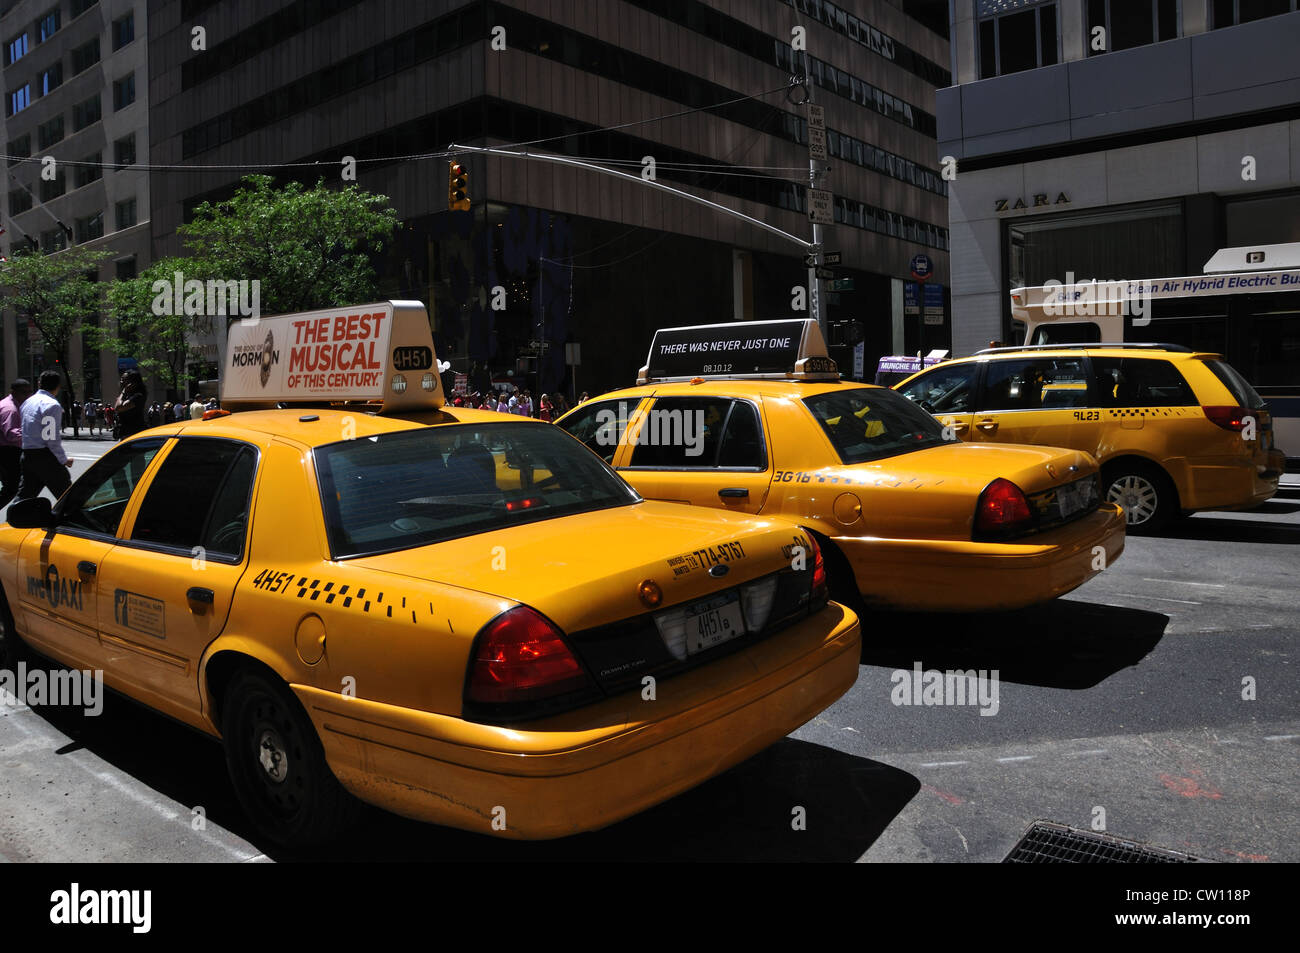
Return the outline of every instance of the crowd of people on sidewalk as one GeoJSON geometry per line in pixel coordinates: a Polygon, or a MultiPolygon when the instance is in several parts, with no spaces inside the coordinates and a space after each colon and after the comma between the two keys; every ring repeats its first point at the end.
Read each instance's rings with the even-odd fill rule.
{"type": "MultiPolygon", "coordinates": [[[[535,402],[530,390],[525,389],[512,391],[501,389],[485,394],[479,391],[451,397],[451,405],[458,407],[469,407],[534,418],[549,422],[556,420],[572,408],[562,393],[552,395],[543,392],[535,402]]],[[[589,399],[584,391],[578,400],[579,404],[589,399]]]]}

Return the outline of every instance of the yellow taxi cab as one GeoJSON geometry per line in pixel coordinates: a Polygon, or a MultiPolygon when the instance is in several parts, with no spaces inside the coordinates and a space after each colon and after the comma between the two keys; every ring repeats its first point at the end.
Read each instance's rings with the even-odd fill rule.
{"type": "Polygon", "coordinates": [[[1100,344],[1080,346],[1056,345],[990,349],[925,370],[896,385],[895,389],[968,439],[1001,444],[1049,444],[1088,452],[1099,460],[1105,497],[1123,506],[1130,533],[1156,531],[1176,516],[1201,510],[1228,510],[1254,507],[1273,496],[1285,466],[1285,455],[1274,447],[1272,419],[1263,399],[1219,354],[1193,352],[1177,345],[1100,344]]]}
{"type": "Polygon", "coordinates": [[[260,320],[255,327],[231,327],[222,405],[240,412],[155,428],[115,445],[54,504],[38,498],[14,504],[0,533],[0,618],[9,650],[29,648],[74,668],[101,670],[107,686],[222,741],[238,798],[264,836],[291,846],[321,842],[347,822],[358,799],[409,817],[512,838],[550,838],[600,828],[671,797],[753,755],[820,713],[855,682],[861,649],[857,616],[827,599],[825,563],[812,537],[788,523],[645,501],[595,457],[550,423],[443,405],[427,317],[419,302],[386,303],[260,320]]]}
{"type": "Polygon", "coordinates": [[[835,599],[852,605],[947,611],[1009,609],[1044,602],[1074,589],[1115,561],[1124,547],[1124,524],[1118,506],[1100,501],[1096,462],[1088,454],[1068,449],[965,444],[904,398],[886,388],[840,381],[815,320],[786,320],[661,329],[655,335],[639,386],[606,394],[574,409],[556,422],[605,459],[645,497],[767,517],[786,517],[811,530],[825,554],[835,599]]]}

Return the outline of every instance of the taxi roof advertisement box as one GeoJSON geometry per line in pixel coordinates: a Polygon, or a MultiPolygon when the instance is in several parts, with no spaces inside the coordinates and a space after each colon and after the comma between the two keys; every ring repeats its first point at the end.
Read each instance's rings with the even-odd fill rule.
{"type": "Polygon", "coordinates": [[[788,377],[835,376],[836,366],[827,355],[825,344],[816,321],[809,319],[783,319],[770,321],[740,322],[659,329],[653,338],[646,365],[639,374],[639,383],[655,380],[688,380],[698,377],[788,377]]]}
{"type": "Polygon", "coordinates": [[[438,408],[445,402],[425,305],[417,301],[388,301],[238,321],[230,327],[222,378],[221,401],[226,408],[273,407],[277,404],[323,404],[345,402],[381,403],[383,411],[438,408]]]}

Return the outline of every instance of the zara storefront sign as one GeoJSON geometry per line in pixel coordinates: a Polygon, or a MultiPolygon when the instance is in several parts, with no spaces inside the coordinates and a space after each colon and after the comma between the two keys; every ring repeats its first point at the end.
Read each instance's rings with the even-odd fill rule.
{"type": "Polygon", "coordinates": [[[1032,196],[1032,204],[1028,204],[1023,197],[995,199],[995,212],[999,213],[1009,211],[1070,204],[1070,200],[1064,192],[1059,192],[1054,202],[1047,193],[1037,193],[1032,196]]]}

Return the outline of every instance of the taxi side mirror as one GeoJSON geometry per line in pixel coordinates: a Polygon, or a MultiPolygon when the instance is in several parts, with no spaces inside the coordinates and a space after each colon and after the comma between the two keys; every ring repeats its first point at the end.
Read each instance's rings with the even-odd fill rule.
{"type": "Polygon", "coordinates": [[[55,521],[52,511],[52,502],[46,497],[35,497],[17,501],[10,506],[7,513],[7,520],[12,527],[25,529],[38,528],[53,528],[55,521]]]}

